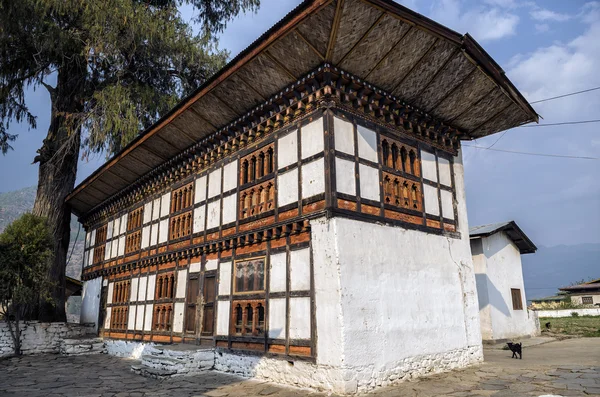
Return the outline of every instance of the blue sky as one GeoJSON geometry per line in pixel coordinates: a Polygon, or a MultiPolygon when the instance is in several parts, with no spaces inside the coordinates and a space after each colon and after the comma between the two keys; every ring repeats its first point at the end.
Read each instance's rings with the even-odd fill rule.
{"type": "MultiPolygon", "coordinates": [[[[399,2],[461,33],[469,32],[501,66],[520,91],[531,101],[600,86],[600,2],[546,0],[542,1],[494,0],[473,1],[465,0],[407,0],[399,2]]],[[[469,221],[472,225],[515,219],[537,245],[552,246],[561,244],[600,243],[600,161],[529,156],[465,147],[464,153],[469,221]]],[[[493,149],[578,156],[600,157],[600,123],[595,124],[511,129],[494,145],[493,149]]],[[[27,99],[38,118],[38,129],[27,131],[25,127],[13,124],[10,132],[19,134],[14,151],[0,158],[0,168],[9,171],[0,173],[0,193],[37,184],[37,168],[31,162],[45,134],[49,121],[49,97],[44,89],[28,92],[27,99]]],[[[300,0],[263,0],[259,13],[242,15],[232,22],[220,38],[220,47],[228,49],[233,57],[298,4],[300,0]]],[[[600,90],[588,93],[533,105],[542,118],[541,123],[600,119],[600,90]]],[[[79,163],[78,178],[80,182],[105,160],[97,155],[88,161],[79,163]]],[[[501,136],[497,134],[468,144],[489,147],[501,136]]],[[[191,8],[181,8],[184,16],[192,18],[191,8]]]]}

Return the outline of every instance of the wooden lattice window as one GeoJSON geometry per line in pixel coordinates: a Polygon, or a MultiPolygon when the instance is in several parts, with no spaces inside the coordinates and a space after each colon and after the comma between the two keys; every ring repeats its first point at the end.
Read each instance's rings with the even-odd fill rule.
{"type": "Polygon", "coordinates": [[[587,297],[582,297],[582,304],[587,305],[592,305],[593,303],[593,297],[591,296],[585,296],[587,297]]]}
{"type": "Polygon", "coordinates": [[[240,184],[244,184],[252,182],[270,174],[274,173],[274,148],[273,143],[257,150],[240,160],[240,184]]]}
{"type": "Polygon", "coordinates": [[[383,165],[394,170],[417,176],[420,176],[420,163],[417,154],[417,149],[408,145],[387,138],[381,140],[381,152],[383,165]]]}
{"type": "Polygon", "coordinates": [[[181,211],[192,206],[193,202],[193,182],[172,192],[171,203],[171,213],[173,213],[181,211]]]}
{"type": "Polygon", "coordinates": [[[130,233],[126,236],[125,249],[125,254],[129,254],[138,250],[141,248],[141,235],[142,231],[141,230],[137,230],[137,231],[130,233]]]}
{"type": "Polygon", "coordinates": [[[172,313],[173,309],[172,304],[159,304],[154,306],[153,325],[153,330],[162,331],[170,331],[172,323],[172,313]]]}
{"type": "Polygon", "coordinates": [[[102,262],[104,260],[105,254],[106,245],[105,244],[107,236],[107,225],[103,225],[102,227],[98,228],[96,232],[96,236],[94,244],[96,245],[94,252],[93,262],[94,264],[102,262]]]}
{"type": "Polygon", "coordinates": [[[422,211],[422,206],[421,183],[404,178],[388,173],[383,173],[384,195],[385,203],[404,208],[420,211],[422,211]]]}
{"type": "Polygon", "coordinates": [[[113,303],[123,303],[128,302],[130,294],[130,289],[131,285],[130,281],[123,281],[114,283],[113,292],[113,303]]]}
{"type": "Polygon", "coordinates": [[[268,181],[256,186],[254,186],[245,190],[240,193],[240,219],[246,218],[266,212],[274,209],[275,201],[275,189],[272,181],[268,181]]]}
{"type": "Polygon", "coordinates": [[[511,289],[512,302],[513,306],[513,310],[523,310],[523,307],[521,295],[521,290],[519,289],[511,289]]]}
{"type": "Polygon", "coordinates": [[[179,239],[190,235],[191,234],[193,218],[192,217],[192,213],[193,212],[190,211],[177,215],[171,218],[170,237],[171,240],[179,239]]]}
{"type": "Polygon", "coordinates": [[[136,229],[141,227],[142,225],[142,219],[143,207],[139,207],[139,208],[129,213],[127,223],[127,232],[129,232],[136,229]]]}
{"type": "Polygon", "coordinates": [[[156,286],[155,290],[156,300],[169,299],[173,299],[174,295],[174,288],[175,278],[174,273],[164,273],[157,275],[156,281],[156,286]]]}
{"type": "Polygon", "coordinates": [[[264,291],[265,277],[265,260],[264,257],[255,259],[239,261],[235,262],[235,293],[243,293],[259,291],[264,291]]]}
{"type": "Polygon", "coordinates": [[[230,333],[234,335],[239,335],[243,336],[247,335],[258,336],[264,335],[265,327],[265,300],[244,300],[242,301],[234,301],[231,319],[231,326],[230,333]]]}
{"type": "Polygon", "coordinates": [[[127,329],[128,311],[128,307],[113,307],[111,314],[111,329],[127,329]]]}

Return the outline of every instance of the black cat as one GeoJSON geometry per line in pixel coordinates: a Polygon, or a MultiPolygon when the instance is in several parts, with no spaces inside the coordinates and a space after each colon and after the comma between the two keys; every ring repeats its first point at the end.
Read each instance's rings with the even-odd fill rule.
{"type": "Polygon", "coordinates": [[[522,344],[520,343],[507,343],[508,346],[510,350],[511,350],[513,354],[511,358],[517,358],[517,353],[519,357],[519,359],[522,359],[522,344]]]}

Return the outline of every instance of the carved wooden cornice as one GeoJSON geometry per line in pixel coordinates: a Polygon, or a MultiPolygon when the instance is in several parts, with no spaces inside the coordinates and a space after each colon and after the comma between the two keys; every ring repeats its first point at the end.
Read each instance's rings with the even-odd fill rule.
{"type": "Polygon", "coordinates": [[[319,108],[338,107],[385,127],[391,128],[450,153],[455,154],[460,146],[461,132],[417,109],[405,103],[398,98],[340,69],[324,64],[233,123],[208,136],[138,179],[138,180],[93,209],[85,216],[79,219],[86,228],[107,221],[109,217],[142,201],[144,197],[163,192],[176,183],[194,174],[204,171],[219,161],[268,136],[277,130],[302,119],[319,108]]]}

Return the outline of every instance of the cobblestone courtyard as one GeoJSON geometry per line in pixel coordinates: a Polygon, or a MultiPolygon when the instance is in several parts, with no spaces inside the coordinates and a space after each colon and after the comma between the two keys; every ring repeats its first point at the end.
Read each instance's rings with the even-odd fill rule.
{"type": "MultiPolygon", "coordinates": [[[[314,396],[325,395],[304,390],[283,387],[265,382],[242,379],[234,376],[213,372],[198,376],[159,381],[141,377],[129,372],[132,361],[103,355],[73,356],[44,355],[0,360],[0,396],[9,396],[211,396],[215,397],[256,396],[314,396]]],[[[567,340],[526,348],[522,360],[510,359],[510,352],[499,350],[485,350],[486,362],[480,366],[433,376],[419,381],[409,382],[379,390],[369,396],[387,397],[396,396],[419,397],[442,396],[516,396],[534,396],[549,395],[572,396],[600,396],[600,338],[567,340]]]]}

